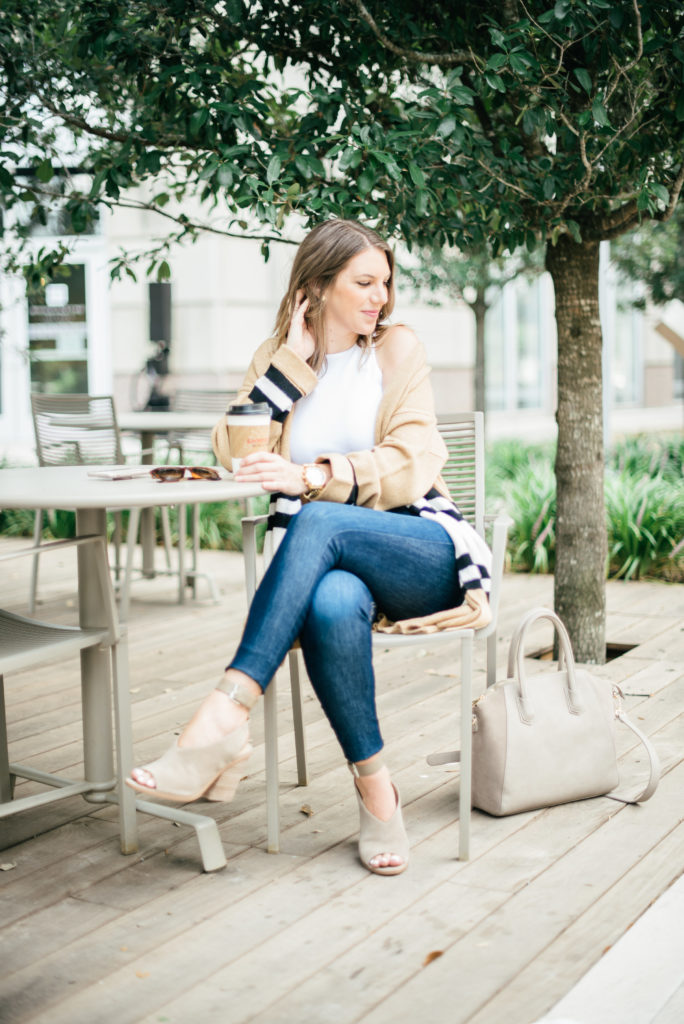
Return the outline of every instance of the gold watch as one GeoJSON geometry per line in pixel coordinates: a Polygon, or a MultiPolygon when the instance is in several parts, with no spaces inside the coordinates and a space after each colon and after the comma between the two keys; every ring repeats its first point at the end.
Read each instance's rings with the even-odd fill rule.
{"type": "Polygon", "coordinates": [[[327,476],[324,469],[318,464],[305,464],[302,468],[302,476],[305,490],[302,496],[308,500],[313,500],[317,498],[327,481],[327,476]]]}

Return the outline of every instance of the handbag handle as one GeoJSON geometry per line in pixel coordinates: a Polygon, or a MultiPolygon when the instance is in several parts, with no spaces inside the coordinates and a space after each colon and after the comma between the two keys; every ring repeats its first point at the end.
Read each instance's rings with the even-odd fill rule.
{"type": "Polygon", "coordinates": [[[575,714],[581,712],[581,704],[577,689],[575,675],[575,664],[570,639],[565,626],[557,614],[549,608],[539,607],[526,614],[519,623],[512,637],[509,652],[507,672],[507,679],[516,681],[516,668],[521,713],[525,721],[529,723],[534,719],[534,713],[527,694],[527,678],[524,668],[524,635],[533,623],[541,619],[547,619],[552,623],[559,639],[560,653],[557,671],[562,672],[564,662],[566,667],[569,710],[575,714]]]}

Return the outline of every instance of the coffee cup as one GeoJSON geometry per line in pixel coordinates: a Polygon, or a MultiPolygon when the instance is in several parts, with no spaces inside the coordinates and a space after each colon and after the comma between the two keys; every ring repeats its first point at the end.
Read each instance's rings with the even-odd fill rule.
{"type": "Polygon", "coordinates": [[[271,411],[268,403],[231,404],[228,408],[226,414],[226,421],[228,432],[233,472],[237,472],[243,459],[248,455],[260,451],[268,451],[269,445],[271,411]]]}

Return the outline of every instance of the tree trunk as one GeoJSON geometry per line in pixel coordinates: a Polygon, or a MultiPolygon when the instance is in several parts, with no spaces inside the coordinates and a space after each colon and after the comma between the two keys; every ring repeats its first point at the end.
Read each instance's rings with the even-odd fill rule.
{"type": "Polygon", "coordinates": [[[475,316],[476,328],[475,368],[474,385],[474,411],[486,412],[485,347],[485,320],[487,309],[485,298],[485,291],[484,287],[478,287],[475,301],[471,306],[475,316]]]}
{"type": "Polygon", "coordinates": [[[555,609],[568,628],[577,661],[603,664],[605,660],[605,584],[607,541],[604,500],[603,408],[602,395],[602,338],[599,314],[598,285],[599,243],[577,244],[564,235],[556,245],[547,247],[546,266],[554,282],[558,339],[558,439],[555,471],[557,484],[556,563],[554,582],[555,609]]]}

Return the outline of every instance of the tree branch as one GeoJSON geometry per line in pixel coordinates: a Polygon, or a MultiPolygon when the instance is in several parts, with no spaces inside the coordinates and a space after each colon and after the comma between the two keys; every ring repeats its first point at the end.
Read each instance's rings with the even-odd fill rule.
{"type": "Polygon", "coordinates": [[[679,200],[684,183],[684,159],[682,159],[680,170],[671,190],[670,196],[670,200],[665,210],[651,218],[660,222],[668,220],[672,215],[679,200]]]}
{"type": "MultiPolygon", "coordinates": [[[[248,240],[276,242],[297,245],[298,241],[274,234],[247,234],[217,227],[207,223],[192,221],[183,214],[175,215],[159,207],[152,202],[130,199],[109,199],[103,202],[106,206],[151,212],[171,221],[181,227],[184,233],[207,232],[222,236],[248,240]]],[[[50,199],[62,201],[69,198],[88,200],[89,197],[76,192],[70,197],[49,188],[33,185],[32,189],[35,193],[50,199]]]]}
{"type": "Polygon", "coordinates": [[[596,231],[591,234],[603,240],[611,240],[620,236],[630,230],[643,220],[648,220],[658,222],[665,222],[672,216],[679,200],[684,186],[684,159],[670,191],[670,199],[665,209],[654,214],[638,210],[636,201],[632,200],[613,214],[602,219],[596,231]]]}
{"type": "Polygon", "coordinates": [[[475,63],[472,53],[468,51],[459,51],[450,54],[413,51],[397,45],[381,30],[364,4],[361,0],[343,0],[349,5],[355,8],[359,16],[370,28],[377,40],[388,50],[396,55],[414,63],[427,63],[445,67],[452,67],[462,64],[470,64],[475,63]]]}

